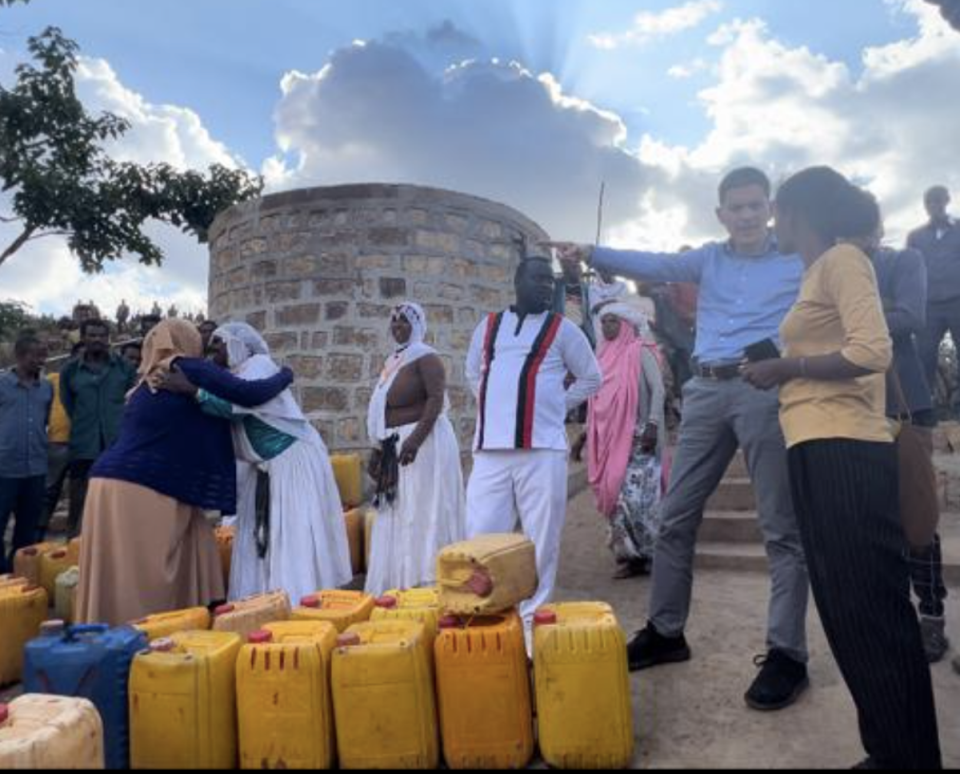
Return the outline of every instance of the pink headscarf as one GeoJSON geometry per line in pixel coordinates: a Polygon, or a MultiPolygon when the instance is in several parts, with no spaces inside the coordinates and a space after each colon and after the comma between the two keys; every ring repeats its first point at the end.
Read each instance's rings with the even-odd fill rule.
{"type": "MultiPolygon", "coordinates": [[[[640,384],[643,349],[648,348],[657,353],[657,345],[642,340],[631,321],[622,318],[619,336],[613,341],[604,340],[599,347],[599,361],[604,377],[603,385],[597,396],[590,400],[588,418],[588,467],[589,481],[595,492],[598,510],[605,516],[610,517],[614,514],[633,450],[635,432],[640,408],[640,384]]],[[[612,309],[603,313],[610,314],[612,309]]]]}

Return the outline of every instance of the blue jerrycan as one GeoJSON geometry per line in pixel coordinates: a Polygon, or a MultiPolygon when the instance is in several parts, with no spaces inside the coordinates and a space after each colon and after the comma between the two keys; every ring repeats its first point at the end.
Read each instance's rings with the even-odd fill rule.
{"type": "Polygon", "coordinates": [[[120,770],[129,768],[128,683],[133,656],[148,647],[147,636],[131,627],[111,628],[105,625],[64,626],[62,622],[48,622],[41,631],[41,636],[26,645],[23,680],[25,693],[49,694],[91,700],[103,720],[106,761],[107,769],[120,770]]]}

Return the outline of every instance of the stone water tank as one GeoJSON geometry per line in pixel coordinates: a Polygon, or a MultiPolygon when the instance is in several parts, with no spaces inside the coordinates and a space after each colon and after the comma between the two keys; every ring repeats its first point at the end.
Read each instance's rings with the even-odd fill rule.
{"type": "Polygon", "coordinates": [[[428,341],[439,350],[447,368],[452,418],[464,451],[470,447],[475,422],[473,398],[464,380],[464,363],[472,332],[485,313],[505,308],[513,301],[513,275],[525,243],[532,248],[548,235],[527,217],[503,205],[461,193],[403,185],[347,185],[285,192],[245,203],[220,214],[211,230],[210,316],[219,322],[248,321],[264,334],[277,360],[290,366],[297,374],[295,390],[303,408],[333,450],[367,449],[366,414],[372,388],[393,345],[389,332],[389,317],[394,304],[409,299],[423,304],[429,319],[428,341]]]}

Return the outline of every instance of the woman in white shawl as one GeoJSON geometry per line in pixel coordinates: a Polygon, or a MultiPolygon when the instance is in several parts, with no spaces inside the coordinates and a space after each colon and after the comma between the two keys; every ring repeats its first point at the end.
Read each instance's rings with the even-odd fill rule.
{"type": "MultiPolygon", "coordinates": [[[[353,577],[346,527],[336,481],[324,441],[307,420],[289,389],[266,405],[250,410],[227,403],[201,390],[196,395],[207,413],[234,417],[234,444],[238,459],[238,518],[228,597],[233,600],[273,590],[285,590],[294,602],[319,590],[344,587],[353,577]]],[[[214,361],[246,381],[258,380],[280,371],[270,356],[269,347],[257,331],[243,322],[219,326],[210,342],[214,361]]]]}
{"type": "Polygon", "coordinates": [[[435,583],[436,555],[446,546],[465,539],[465,501],[459,446],[446,410],[446,376],[444,366],[435,350],[423,342],[427,327],[424,310],[417,304],[406,303],[397,306],[391,318],[391,331],[397,343],[396,352],[387,360],[368,409],[368,435],[377,446],[371,458],[370,472],[377,484],[375,504],[378,512],[374,529],[366,586],[367,593],[379,595],[389,590],[420,587],[435,583]]]}

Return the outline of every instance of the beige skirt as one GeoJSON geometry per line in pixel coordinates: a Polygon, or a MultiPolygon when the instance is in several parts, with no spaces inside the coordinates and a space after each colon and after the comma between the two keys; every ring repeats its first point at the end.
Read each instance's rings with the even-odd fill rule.
{"type": "Polygon", "coordinates": [[[123,481],[92,479],[84,512],[77,618],[79,622],[119,626],[152,614],[208,605],[226,598],[219,554],[213,531],[202,511],[146,488],[123,481]]]}

